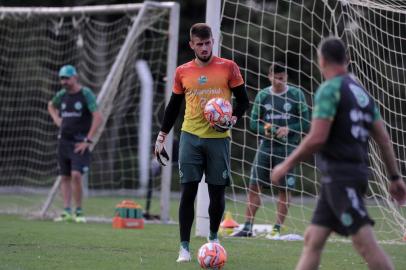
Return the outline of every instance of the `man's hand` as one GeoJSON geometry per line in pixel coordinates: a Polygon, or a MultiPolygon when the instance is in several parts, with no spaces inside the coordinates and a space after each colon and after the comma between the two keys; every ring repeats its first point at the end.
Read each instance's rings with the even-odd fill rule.
{"type": "Polygon", "coordinates": [[[237,121],[237,117],[236,116],[232,116],[231,119],[223,119],[222,123],[218,123],[211,126],[217,131],[220,132],[225,132],[230,129],[235,125],[237,121]]]}
{"type": "Polygon", "coordinates": [[[289,132],[289,128],[287,127],[279,127],[276,131],[276,137],[279,138],[285,138],[287,137],[289,132]]]}
{"type": "Polygon", "coordinates": [[[400,205],[402,205],[406,203],[406,186],[404,182],[400,177],[399,180],[393,181],[390,182],[389,191],[393,199],[400,205]]]}
{"type": "Polygon", "coordinates": [[[81,154],[81,156],[90,145],[90,143],[86,142],[75,143],[75,148],[74,152],[77,153],[81,154]]]}
{"type": "Polygon", "coordinates": [[[169,156],[166,151],[164,146],[167,134],[161,131],[160,131],[157,138],[155,145],[155,150],[154,152],[158,162],[163,166],[167,166],[166,165],[169,160],[169,156]]]}
{"type": "Polygon", "coordinates": [[[278,165],[273,168],[270,176],[272,184],[277,185],[279,185],[282,178],[283,177],[287,174],[290,168],[286,162],[282,162],[282,163],[278,165]]]}

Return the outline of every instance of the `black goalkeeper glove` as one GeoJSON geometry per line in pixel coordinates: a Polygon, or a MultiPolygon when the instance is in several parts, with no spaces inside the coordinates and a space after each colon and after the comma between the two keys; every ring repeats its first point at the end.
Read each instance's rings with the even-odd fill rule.
{"type": "Polygon", "coordinates": [[[213,124],[212,126],[216,131],[221,132],[225,132],[230,129],[235,125],[237,121],[237,117],[236,116],[232,116],[231,119],[226,119],[228,118],[223,119],[220,122],[220,123],[213,124]]]}

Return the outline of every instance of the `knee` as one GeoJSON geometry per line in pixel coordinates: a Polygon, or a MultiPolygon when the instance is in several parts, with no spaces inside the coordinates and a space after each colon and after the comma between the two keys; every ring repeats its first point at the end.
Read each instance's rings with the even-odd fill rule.
{"type": "Polygon", "coordinates": [[[367,241],[370,239],[361,239],[358,237],[353,237],[352,240],[353,247],[357,250],[360,255],[365,258],[367,255],[372,254],[375,249],[380,249],[375,241],[367,241]]]}
{"type": "Polygon", "coordinates": [[[72,180],[77,181],[81,181],[82,176],[80,172],[76,171],[72,171],[71,175],[72,179],[72,180]]]}
{"type": "Polygon", "coordinates": [[[312,230],[308,230],[305,232],[304,239],[304,245],[305,247],[314,251],[321,252],[321,251],[323,248],[324,242],[318,239],[318,237],[312,230]]]}

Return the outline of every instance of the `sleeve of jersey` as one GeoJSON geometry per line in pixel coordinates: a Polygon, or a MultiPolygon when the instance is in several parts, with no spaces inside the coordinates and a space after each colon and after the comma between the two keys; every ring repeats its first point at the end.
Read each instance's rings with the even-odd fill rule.
{"type": "Polygon", "coordinates": [[[335,116],[337,111],[337,107],[340,99],[340,93],[339,88],[334,85],[328,84],[323,84],[317,91],[314,101],[314,108],[312,116],[313,119],[327,119],[332,120],[335,116]]]}
{"type": "Polygon", "coordinates": [[[297,106],[298,106],[298,115],[299,119],[298,121],[294,123],[289,125],[289,129],[299,133],[304,132],[302,133],[307,133],[309,129],[310,125],[310,120],[309,111],[304,95],[302,91],[299,91],[297,106]]]}
{"type": "Polygon", "coordinates": [[[179,66],[176,70],[175,75],[173,86],[173,92],[176,94],[184,94],[184,89],[181,80],[181,72],[179,66]]]}
{"type": "Polygon", "coordinates": [[[84,94],[87,104],[87,108],[88,108],[90,112],[94,112],[98,109],[96,97],[93,92],[89,89],[85,89],[84,94]]]}
{"type": "Polygon", "coordinates": [[[234,88],[238,86],[243,84],[244,82],[239,68],[235,62],[231,62],[230,69],[229,87],[232,88],[234,88]]]}
{"type": "Polygon", "coordinates": [[[261,102],[262,104],[261,92],[259,92],[256,97],[254,103],[253,107],[251,111],[250,124],[250,128],[252,131],[261,135],[265,135],[264,123],[265,122],[260,119],[261,115],[261,102]]]}
{"type": "Polygon", "coordinates": [[[376,103],[374,103],[374,110],[373,115],[374,113],[373,118],[373,120],[374,122],[382,119],[381,114],[380,114],[378,106],[377,107],[376,103]]]}
{"type": "Polygon", "coordinates": [[[51,102],[54,107],[59,109],[59,108],[61,104],[61,100],[63,95],[64,95],[65,91],[63,90],[59,91],[58,91],[56,95],[52,98],[51,102]]]}

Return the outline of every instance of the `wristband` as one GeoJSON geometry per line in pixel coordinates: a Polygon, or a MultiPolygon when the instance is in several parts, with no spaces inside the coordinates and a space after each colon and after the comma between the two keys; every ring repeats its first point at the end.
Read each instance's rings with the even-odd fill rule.
{"type": "Polygon", "coordinates": [[[94,142],[92,140],[86,137],[85,137],[83,141],[83,142],[91,144],[94,142]]]}
{"type": "Polygon", "coordinates": [[[389,178],[390,181],[396,181],[400,179],[400,175],[396,174],[395,175],[391,175],[389,178]]]}

